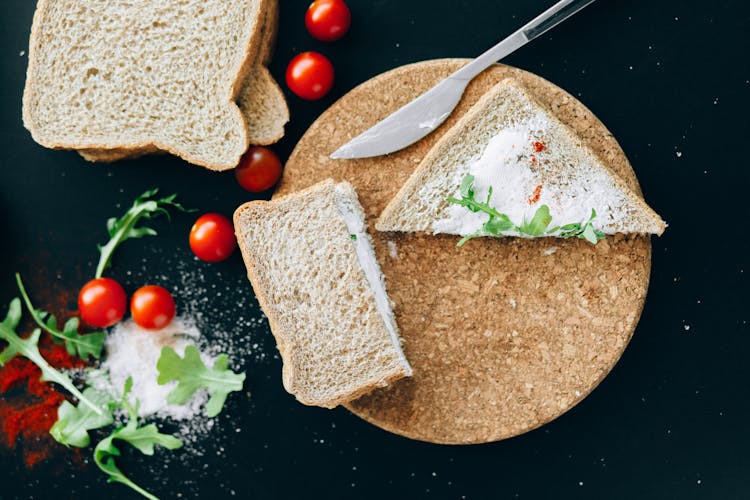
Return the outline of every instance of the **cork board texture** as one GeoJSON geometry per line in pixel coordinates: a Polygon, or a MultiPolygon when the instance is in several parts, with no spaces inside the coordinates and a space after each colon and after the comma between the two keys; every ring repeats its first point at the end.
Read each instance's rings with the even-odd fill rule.
{"type": "Polygon", "coordinates": [[[495,65],[473,80],[453,114],[440,128],[416,144],[392,155],[360,160],[329,160],[329,153],[458,69],[467,60],[449,59],[417,63],[392,70],[357,87],[333,105],[310,127],[288,160],[277,196],[302,189],[326,178],[349,181],[356,189],[365,211],[406,351],[415,375],[347,404],[350,411],[379,427],[410,438],[444,444],[482,443],[504,439],[529,431],[561,415],[589,394],[615,365],[633,334],[647,293],[651,255],[650,238],[639,236],[610,236],[595,246],[581,240],[479,238],[458,249],[456,237],[413,234],[379,233],[372,228],[377,217],[437,139],[493,85],[506,77],[515,77],[588,143],[598,155],[640,195],[639,184],[623,151],[604,125],[581,103],[561,89],[533,74],[503,65],[495,65]]]}

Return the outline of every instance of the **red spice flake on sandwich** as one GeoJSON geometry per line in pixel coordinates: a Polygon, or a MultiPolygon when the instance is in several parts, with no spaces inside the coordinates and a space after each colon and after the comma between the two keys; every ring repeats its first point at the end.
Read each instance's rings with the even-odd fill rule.
{"type": "Polygon", "coordinates": [[[538,202],[540,198],[542,188],[542,184],[538,185],[537,185],[531,197],[530,196],[527,200],[530,205],[532,205],[538,202]]]}
{"type": "Polygon", "coordinates": [[[536,141],[532,143],[534,150],[534,151],[538,153],[543,152],[546,148],[546,147],[543,142],[537,141],[536,141]]]}

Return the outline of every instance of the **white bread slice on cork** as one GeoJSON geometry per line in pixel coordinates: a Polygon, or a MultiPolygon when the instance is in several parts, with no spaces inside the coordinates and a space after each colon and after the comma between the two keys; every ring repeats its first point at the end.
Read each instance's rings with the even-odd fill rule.
{"type": "Polygon", "coordinates": [[[45,146],[59,149],[106,150],[109,155],[167,151],[195,164],[216,170],[233,169],[248,146],[249,138],[245,121],[235,101],[259,51],[267,0],[242,0],[234,3],[217,0],[189,0],[177,3],[141,2],[80,2],[76,0],[39,0],[32,28],[23,111],[24,122],[36,141],[45,146]]]}
{"type": "Polygon", "coordinates": [[[303,404],[332,408],[411,374],[411,368],[401,349],[396,322],[381,273],[364,220],[364,213],[352,186],[348,182],[335,183],[329,179],[304,190],[270,201],[253,201],[240,206],[234,214],[235,231],[253,288],[260,304],[268,319],[283,361],[283,386],[303,404]]]}
{"type": "MultiPolygon", "coordinates": [[[[237,98],[237,103],[244,117],[251,145],[270,145],[281,139],[284,134],[284,128],[290,117],[289,110],[283,92],[267,68],[273,54],[278,26],[278,0],[266,0],[267,6],[261,31],[261,46],[252,68],[245,78],[237,98]]],[[[91,149],[78,151],[84,159],[94,162],[111,162],[157,152],[156,148],[128,149],[119,149],[110,150],[99,150],[91,149]]]]}
{"type": "Polygon", "coordinates": [[[504,79],[484,95],[431,149],[411,176],[383,211],[376,224],[376,230],[457,234],[461,236],[571,236],[584,237],[583,230],[587,224],[586,238],[593,242],[607,234],[624,233],[662,234],[666,225],[653,210],[598,158],[596,154],[572,131],[512,79],[504,79]],[[495,217],[489,228],[490,214],[483,210],[457,203],[468,196],[507,217],[495,217]],[[549,214],[539,218],[548,224],[542,233],[529,225],[544,205],[549,214]]]}

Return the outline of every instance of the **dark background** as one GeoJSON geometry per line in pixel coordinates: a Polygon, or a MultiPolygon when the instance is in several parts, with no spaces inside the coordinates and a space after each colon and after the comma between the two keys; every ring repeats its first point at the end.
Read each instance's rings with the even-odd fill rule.
{"type": "MultiPolygon", "coordinates": [[[[648,299],[633,340],[615,369],[585,401],[552,423],[517,438],[486,445],[455,447],[415,442],[375,428],[342,409],[330,411],[299,405],[281,387],[281,365],[266,323],[238,332],[259,347],[236,364],[247,371],[251,398],[233,394],[214,431],[200,443],[204,456],[159,451],[154,459],[126,454],[120,466],[140,484],[166,498],[374,498],[703,498],[737,499],[750,497],[749,367],[747,193],[750,171],[747,159],[750,80],[749,45],[750,7],[745,1],[600,0],[565,24],[509,57],[506,62],[541,75],[570,92],[595,112],[620,141],[639,178],[647,201],[670,225],[663,237],[653,239],[653,269],[648,299]]],[[[79,286],[94,273],[97,243],[105,240],[105,218],[122,213],[136,195],[153,185],[178,194],[187,206],[228,214],[253,196],[238,187],[231,172],[217,174],[164,155],[103,166],[87,164],[76,153],[47,150],[35,144],[22,126],[20,107],[27,57],[18,53],[26,48],[35,3],[30,0],[5,0],[0,3],[0,235],[0,303],[5,304],[16,294],[12,273],[21,271],[40,306],[75,298],[79,286]]],[[[353,86],[395,66],[431,58],[476,56],[552,3],[548,0],[412,0],[351,1],[353,28],[343,40],[328,45],[313,40],[304,29],[303,18],[309,0],[282,0],[281,25],[272,71],[281,82],[286,64],[300,50],[318,50],[329,56],[337,70],[335,89],[324,100],[309,104],[286,92],[292,116],[286,135],[275,149],[284,159],[315,117],[353,86]]],[[[236,331],[238,315],[260,317],[239,254],[216,266],[194,260],[185,242],[194,214],[155,223],[160,236],[123,245],[111,273],[131,292],[148,281],[178,288],[177,268],[201,276],[207,289],[224,290],[221,296],[210,292],[202,326],[209,338],[212,330],[236,331]]],[[[19,452],[2,449],[0,456],[0,498],[132,498],[132,492],[121,485],[109,485],[91,463],[62,448],[50,462],[29,471],[23,467],[19,452]]],[[[178,309],[187,307],[178,289],[178,309]]]]}

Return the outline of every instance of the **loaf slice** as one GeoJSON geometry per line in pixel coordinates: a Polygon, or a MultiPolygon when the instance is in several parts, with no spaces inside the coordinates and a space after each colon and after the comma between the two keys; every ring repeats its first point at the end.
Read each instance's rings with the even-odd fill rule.
{"type": "Polygon", "coordinates": [[[405,184],[384,210],[376,224],[377,230],[458,234],[462,236],[579,236],[594,242],[605,234],[624,233],[662,233],[666,226],[659,216],[588,148],[576,134],[561,122],[514,80],[506,79],[497,84],[470,109],[431,149],[405,184]],[[455,203],[469,197],[505,216],[493,216],[471,203],[455,203]],[[531,226],[538,218],[547,223],[542,232],[531,226]]]}
{"type": "Polygon", "coordinates": [[[366,230],[363,210],[351,185],[327,180],[301,191],[270,202],[255,201],[244,204],[234,214],[235,231],[254,291],[269,322],[283,360],[283,386],[302,403],[331,408],[412,373],[401,347],[396,323],[370,237],[366,230]]]}
{"type": "Polygon", "coordinates": [[[233,168],[250,143],[245,122],[235,101],[245,77],[250,71],[260,50],[263,21],[268,0],[242,0],[235,2],[216,0],[187,0],[162,4],[158,2],[80,2],[76,0],[39,0],[33,22],[23,112],[25,125],[39,144],[54,148],[101,151],[113,158],[120,154],[141,154],[158,150],[168,151],[196,164],[217,170],[233,168]]]}
{"type": "Polygon", "coordinates": [[[251,145],[267,145],[275,143],[284,136],[284,128],[291,116],[282,90],[271,74],[267,67],[272,58],[278,27],[279,8],[277,0],[269,0],[262,35],[263,42],[255,63],[250,73],[246,78],[239,93],[237,101],[247,124],[251,145]]]}
{"type": "MultiPolygon", "coordinates": [[[[267,0],[261,32],[261,43],[252,68],[245,78],[236,101],[246,123],[250,145],[267,145],[275,143],[284,136],[284,128],[290,117],[288,107],[283,92],[267,68],[272,56],[278,27],[278,0],[267,0]]],[[[91,149],[78,151],[84,159],[94,162],[112,162],[127,158],[132,158],[157,152],[156,148],[145,148],[129,149],[120,148],[112,150],[99,150],[91,149]]]]}

